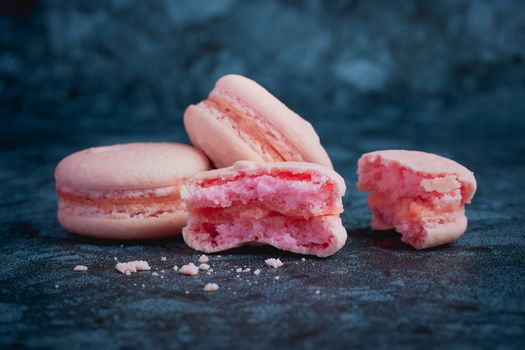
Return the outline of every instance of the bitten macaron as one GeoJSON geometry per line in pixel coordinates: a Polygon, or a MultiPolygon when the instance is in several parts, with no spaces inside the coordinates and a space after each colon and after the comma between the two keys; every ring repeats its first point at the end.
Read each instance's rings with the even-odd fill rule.
{"type": "Polygon", "coordinates": [[[213,162],[217,168],[230,166],[238,160],[248,160],[260,162],[276,162],[291,161],[315,163],[332,168],[332,163],[327,153],[321,144],[318,136],[311,124],[296,114],[264,88],[252,80],[239,75],[226,75],[219,79],[207,99],[195,105],[190,105],[186,110],[184,116],[184,124],[187,132],[194,146],[202,150],[213,162]]]}
{"type": "Polygon", "coordinates": [[[179,192],[185,180],[196,173],[210,169],[209,160],[202,152],[190,146],[176,143],[133,143],[127,144],[91,148],[71,154],[59,162],[55,170],[56,190],[59,198],[58,207],[58,221],[64,229],[73,233],[86,236],[111,239],[144,239],[166,237],[180,234],[187,220],[187,212],[179,192]]]}

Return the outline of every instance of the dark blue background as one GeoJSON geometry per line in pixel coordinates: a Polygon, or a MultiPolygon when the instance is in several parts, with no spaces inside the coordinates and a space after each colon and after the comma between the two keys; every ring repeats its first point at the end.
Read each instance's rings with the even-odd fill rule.
{"type": "Polygon", "coordinates": [[[525,337],[524,188],[525,170],[525,1],[249,1],[231,0],[209,1],[63,1],[1,0],[0,7],[0,227],[2,272],[0,276],[0,346],[18,348],[69,348],[76,346],[115,349],[188,346],[193,348],[266,347],[339,348],[354,346],[523,348],[525,337]],[[184,107],[204,98],[220,75],[235,72],[253,78],[314,124],[348,188],[343,219],[351,239],[339,254],[326,260],[306,259],[272,249],[241,249],[212,259],[216,273],[186,279],[168,269],[175,263],[180,265],[198,257],[178,238],[160,242],[113,244],[70,236],[56,224],[53,168],[66,154],[89,146],[138,141],[188,141],[181,123],[184,107]],[[386,148],[420,149],[451,157],[475,171],[480,190],[467,210],[470,225],[465,235],[452,246],[418,252],[399,242],[397,233],[370,233],[366,196],[355,191],[356,160],[363,152],[386,148]],[[125,278],[113,270],[115,256],[122,260],[146,258],[155,268],[167,270],[164,280],[147,273],[125,278]],[[268,257],[281,257],[286,266],[274,272],[264,268],[262,261],[268,257]],[[261,276],[231,274],[230,269],[241,266],[264,269],[261,276]],[[219,282],[221,290],[208,295],[200,290],[206,282],[219,282]],[[90,272],[75,275],[71,269],[77,264],[88,264],[90,272]]]}

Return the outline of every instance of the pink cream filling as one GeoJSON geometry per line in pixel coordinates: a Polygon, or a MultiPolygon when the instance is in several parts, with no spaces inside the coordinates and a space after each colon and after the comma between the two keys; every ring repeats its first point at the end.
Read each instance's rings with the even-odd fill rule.
{"type": "Polygon", "coordinates": [[[257,153],[263,156],[264,161],[274,162],[275,161],[304,161],[303,157],[297,148],[292,144],[286,141],[286,138],[281,135],[276,128],[271,125],[257,112],[243,103],[238,99],[223,91],[215,89],[210,94],[208,99],[198,104],[202,108],[208,111],[232,130],[247,144],[257,153]]]}
{"type": "Polygon", "coordinates": [[[371,192],[368,200],[372,215],[372,228],[380,230],[394,229],[403,235],[402,240],[417,247],[423,247],[427,236],[427,229],[454,223],[464,216],[464,208],[465,200],[462,194],[465,190],[456,175],[446,174],[438,176],[430,176],[425,174],[417,173],[396,164],[384,164],[379,161],[368,162],[360,167],[358,189],[371,192]]]}
{"type": "Polygon", "coordinates": [[[185,206],[180,197],[179,191],[181,184],[174,186],[169,186],[146,189],[126,190],[88,191],[80,191],[65,187],[57,187],[57,193],[59,197],[59,201],[58,206],[60,210],[79,216],[94,217],[106,217],[114,219],[156,217],[185,210],[185,206]]]}

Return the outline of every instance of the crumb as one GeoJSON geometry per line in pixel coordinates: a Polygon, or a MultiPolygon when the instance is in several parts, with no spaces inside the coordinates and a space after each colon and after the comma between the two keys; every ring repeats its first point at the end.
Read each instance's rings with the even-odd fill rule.
{"type": "Polygon", "coordinates": [[[258,284],[258,282],[256,281],[254,281],[254,284],[258,284]]]}
{"type": "Polygon", "coordinates": [[[78,265],[74,267],[73,271],[78,272],[83,272],[88,271],[88,267],[84,265],[78,265]]]}
{"type": "Polygon", "coordinates": [[[132,284],[135,286],[137,286],[137,283],[132,284]]]}
{"type": "Polygon", "coordinates": [[[117,261],[118,260],[117,257],[113,257],[114,261],[117,261]]]}
{"type": "Polygon", "coordinates": [[[302,259],[301,257],[301,261],[304,262],[307,260],[303,257],[302,259]]]}
{"type": "Polygon", "coordinates": [[[247,268],[242,271],[244,272],[249,272],[252,270],[249,268],[247,268]]]}
{"type": "Polygon", "coordinates": [[[189,294],[189,290],[188,292],[186,289],[185,294],[189,294]]]}
{"type": "Polygon", "coordinates": [[[160,276],[161,279],[164,279],[164,276],[160,276]]]}
{"type": "Polygon", "coordinates": [[[164,256],[162,256],[161,259],[161,261],[167,261],[167,258],[164,256]]]}
{"type": "Polygon", "coordinates": [[[203,270],[208,270],[210,269],[210,265],[209,265],[205,263],[201,263],[199,266],[199,269],[205,271],[203,270]]]}
{"type": "Polygon", "coordinates": [[[138,271],[142,271],[151,270],[151,269],[147,261],[140,260],[142,261],[132,261],[124,263],[117,263],[115,267],[118,271],[127,275],[128,275],[128,271],[130,273],[134,273],[138,271]]]}
{"type": "Polygon", "coordinates": [[[316,294],[320,294],[320,290],[316,290],[315,293],[316,294]]]}
{"type": "Polygon", "coordinates": [[[173,268],[174,271],[178,271],[179,267],[176,265],[174,265],[173,268]]]}
{"type": "Polygon", "coordinates": [[[128,276],[132,274],[131,273],[130,271],[125,271],[124,274],[128,276]]]}
{"type": "Polygon", "coordinates": [[[200,256],[198,260],[199,262],[200,263],[207,263],[209,260],[208,256],[207,256],[203,254],[203,255],[200,256]]]}
{"type": "Polygon", "coordinates": [[[124,248],[124,245],[122,244],[119,246],[122,248],[124,248]]]}
{"type": "Polygon", "coordinates": [[[266,259],[265,262],[267,266],[275,268],[278,268],[284,265],[282,262],[279,258],[275,259],[276,258],[272,258],[270,259],[266,259]]]}
{"type": "Polygon", "coordinates": [[[256,269],[255,271],[254,269],[254,273],[253,271],[254,275],[258,275],[262,272],[261,271],[260,269],[256,269]]]}
{"type": "Polygon", "coordinates": [[[159,272],[164,273],[165,273],[165,270],[163,269],[159,272]]]}
{"type": "Polygon", "coordinates": [[[275,276],[275,280],[279,280],[281,278],[279,276],[275,276]]]}
{"type": "Polygon", "coordinates": [[[235,271],[238,273],[242,272],[242,268],[237,268],[235,271]]]}
{"type": "Polygon", "coordinates": [[[145,285],[143,284],[140,286],[143,288],[145,288],[145,285]]]}
{"type": "Polygon", "coordinates": [[[219,285],[215,283],[207,283],[203,289],[205,291],[215,291],[219,289],[219,285]]]}
{"type": "Polygon", "coordinates": [[[210,267],[209,272],[213,272],[214,270],[215,269],[211,268],[210,267]]]}
{"type": "Polygon", "coordinates": [[[180,268],[179,272],[186,275],[197,275],[199,270],[199,268],[195,265],[193,263],[189,263],[189,264],[184,265],[180,268]]]}
{"type": "Polygon", "coordinates": [[[216,255],[217,258],[221,258],[223,256],[219,255],[216,255]]]}
{"type": "Polygon", "coordinates": [[[59,285],[57,284],[53,287],[58,288],[59,288],[59,285]]]}
{"type": "Polygon", "coordinates": [[[153,276],[158,276],[158,273],[157,272],[153,272],[152,275],[153,276]]]}

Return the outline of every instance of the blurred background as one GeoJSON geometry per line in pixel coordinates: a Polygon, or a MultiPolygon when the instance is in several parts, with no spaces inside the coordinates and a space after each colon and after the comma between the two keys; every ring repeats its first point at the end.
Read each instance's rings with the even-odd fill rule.
{"type": "MultiPolygon", "coordinates": [[[[175,1],[79,1],[0,0],[0,102],[2,125],[0,136],[3,147],[28,144],[49,145],[58,143],[77,146],[148,139],[186,140],[180,121],[185,107],[204,98],[220,76],[229,73],[243,74],[259,82],[319,129],[332,157],[344,159],[352,152],[389,147],[421,148],[443,154],[460,153],[459,146],[469,151],[483,152],[512,161],[505,143],[510,139],[523,139],[525,126],[525,1],[361,1],[357,0],[257,1],[222,0],[206,1],[181,0],[175,1]]],[[[525,143],[518,142],[519,149],[512,156],[524,161],[525,143]]]]}

